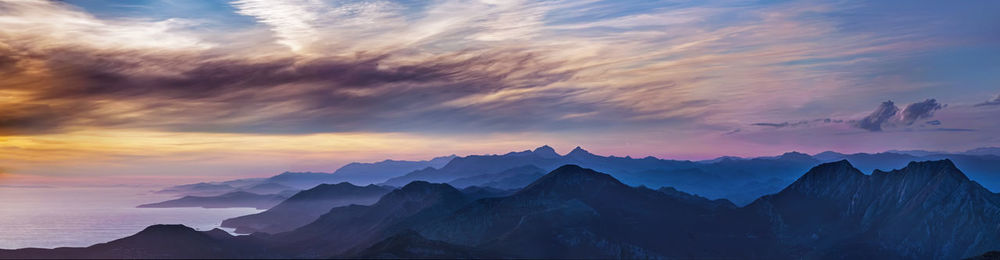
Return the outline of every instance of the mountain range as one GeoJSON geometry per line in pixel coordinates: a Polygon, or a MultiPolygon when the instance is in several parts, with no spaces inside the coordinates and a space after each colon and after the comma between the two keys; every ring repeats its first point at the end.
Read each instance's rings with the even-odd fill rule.
{"type": "Polygon", "coordinates": [[[742,208],[723,199],[712,200],[671,188],[653,189],[628,185],[609,174],[571,164],[560,166],[512,194],[476,198],[447,184],[414,181],[381,196],[375,204],[335,206],[311,222],[286,232],[233,236],[215,231],[199,232],[176,226],[154,226],[132,237],[84,248],[0,250],[0,258],[67,257],[140,258],[154,257],[293,258],[368,257],[417,258],[716,258],[763,259],[953,259],[986,255],[1000,247],[1000,197],[966,176],[952,160],[910,162],[900,169],[863,174],[846,159],[817,165],[778,192],[760,197],[742,208]]]}
{"type": "Polygon", "coordinates": [[[228,219],[222,222],[222,227],[234,228],[237,233],[251,233],[255,232],[276,233],[287,231],[300,227],[314,221],[320,216],[335,207],[344,206],[353,204],[362,205],[369,205],[375,202],[385,194],[391,191],[391,189],[373,185],[363,186],[356,186],[345,182],[337,184],[322,184],[315,187],[298,193],[270,209],[260,213],[228,219]]]}
{"type": "Polygon", "coordinates": [[[243,207],[248,207],[260,209],[267,209],[285,201],[287,197],[275,194],[263,195],[242,191],[237,191],[215,196],[185,196],[181,198],[156,203],[144,204],[136,206],[140,208],[164,208],[187,207],[218,208],[243,207]]]}

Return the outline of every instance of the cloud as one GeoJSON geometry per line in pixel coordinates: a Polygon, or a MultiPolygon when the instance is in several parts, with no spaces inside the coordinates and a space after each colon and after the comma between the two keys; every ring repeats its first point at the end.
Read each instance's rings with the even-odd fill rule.
{"type": "MultiPolygon", "coordinates": [[[[835,13],[851,9],[828,4],[782,3],[757,7],[707,4],[665,8],[657,3],[611,4],[599,1],[434,1],[426,3],[383,1],[239,0],[219,9],[253,22],[217,31],[205,29],[201,20],[168,18],[96,16],[81,8],[56,1],[23,0],[0,2],[0,79],[0,105],[16,111],[0,117],[0,132],[24,134],[62,132],[85,128],[154,129],[164,131],[254,133],[403,132],[471,131],[475,132],[595,129],[620,125],[632,127],[673,126],[711,128],[714,124],[743,118],[761,111],[782,111],[855,85],[874,59],[858,58],[876,56],[885,61],[922,46],[911,45],[912,33],[861,33],[842,31],[840,22],[801,14],[835,13]],[[727,19],[735,13],[748,19],[727,19]]],[[[785,127],[811,124],[807,122],[762,123],[758,126],[785,127]]]]}
{"type": "Polygon", "coordinates": [[[992,106],[996,106],[1000,105],[1000,94],[998,94],[990,100],[980,103],[974,105],[975,107],[992,106]]]}
{"type": "Polygon", "coordinates": [[[927,100],[920,102],[913,103],[908,105],[900,112],[901,117],[900,119],[901,123],[908,125],[912,125],[916,121],[920,119],[924,119],[932,117],[935,111],[942,109],[944,106],[936,101],[935,99],[927,99],[927,100]]]}
{"type": "MultiPolygon", "coordinates": [[[[934,99],[929,99],[922,101],[909,104],[902,110],[891,101],[887,101],[882,103],[872,112],[867,116],[859,120],[853,122],[853,126],[863,129],[875,132],[880,131],[887,127],[895,127],[900,125],[911,126],[918,120],[931,118],[936,111],[946,107],[948,105],[943,105],[939,103],[934,99]]],[[[926,124],[936,126],[942,123],[938,120],[926,121],[926,124]]]]}
{"type": "Polygon", "coordinates": [[[911,125],[918,120],[928,118],[934,116],[934,111],[940,110],[940,109],[946,107],[937,102],[937,100],[932,99],[928,99],[923,101],[907,105],[900,113],[900,122],[907,125],[911,125]]]}
{"type": "Polygon", "coordinates": [[[899,112],[899,108],[891,101],[887,101],[882,103],[872,112],[867,116],[855,122],[854,125],[859,128],[871,131],[882,131],[883,125],[887,123],[899,112]]]}
{"type": "Polygon", "coordinates": [[[750,124],[756,126],[764,126],[778,128],[790,127],[805,126],[818,123],[822,123],[826,124],[831,123],[843,123],[843,120],[827,118],[819,118],[821,119],[805,120],[798,121],[792,122],[770,123],[756,123],[750,124]]]}

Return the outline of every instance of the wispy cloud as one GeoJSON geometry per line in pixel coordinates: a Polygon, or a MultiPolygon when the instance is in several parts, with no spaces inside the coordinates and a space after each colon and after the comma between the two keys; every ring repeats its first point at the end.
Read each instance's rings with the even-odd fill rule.
{"type": "Polygon", "coordinates": [[[996,106],[1000,105],[1000,94],[997,95],[991,99],[982,103],[979,103],[975,105],[976,107],[991,106],[996,106]]]}
{"type": "MultiPolygon", "coordinates": [[[[709,140],[724,132],[726,140],[743,144],[760,129],[777,132],[823,126],[839,132],[879,131],[895,127],[941,128],[936,124],[924,123],[949,110],[937,101],[952,101],[959,91],[929,91],[949,82],[926,80],[915,59],[966,44],[979,44],[979,38],[939,37],[944,33],[961,32],[976,23],[938,17],[963,17],[965,13],[907,13],[879,3],[778,1],[773,3],[612,1],[404,1],[232,0],[217,11],[249,21],[220,30],[212,17],[190,18],[98,15],[72,1],[0,0],[0,131],[0,136],[61,136],[100,130],[194,134],[289,135],[356,133],[403,133],[415,135],[523,133],[597,136],[639,132],[652,137],[666,130],[690,140],[709,140]],[[885,98],[915,98],[928,95],[939,98],[898,107],[890,102],[871,112],[871,105],[885,98]],[[893,11],[892,20],[863,14],[893,11]]],[[[952,122],[973,122],[958,115],[939,120],[950,127],[967,127],[952,122]]],[[[999,97],[976,106],[1000,105],[999,97]]],[[[50,145],[76,150],[71,142],[50,145]]]]}

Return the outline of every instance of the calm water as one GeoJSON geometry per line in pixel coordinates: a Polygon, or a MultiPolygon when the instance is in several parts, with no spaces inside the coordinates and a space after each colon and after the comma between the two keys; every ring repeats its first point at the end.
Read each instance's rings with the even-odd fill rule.
{"type": "Polygon", "coordinates": [[[251,208],[220,209],[184,208],[152,209],[148,208],[135,208],[136,205],[170,199],[170,195],[151,194],[147,188],[23,188],[0,187],[0,248],[8,249],[30,247],[50,248],[71,246],[78,247],[109,241],[131,235],[152,224],[183,224],[198,230],[208,230],[219,226],[222,220],[233,217],[261,212],[251,208]]]}

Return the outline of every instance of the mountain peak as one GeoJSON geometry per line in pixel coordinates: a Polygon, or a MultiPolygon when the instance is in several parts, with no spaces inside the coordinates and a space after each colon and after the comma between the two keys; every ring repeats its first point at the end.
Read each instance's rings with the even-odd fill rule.
{"type": "Polygon", "coordinates": [[[591,169],[583,168],[577,165],[568,164],[560,167],[550,172],[524,188],[517,193],[539,193],[543,194],[554,193],[560,193],[566,195],[581,193],[590,193],[610,187],[626,186],[610,175],[598,172],[591,169]]]}
{"type": "Polygon", "coordinates": [[[946,175],[961,181],[968,181],[969,179],[965,174],[961,172],[950,159],[942,159],[944,160],[930,161],[912,161],[904,168],[888,172],[876,171],[876,174],[886,174],[890,175],[895,174],[902,174],[906,177],[914,178],[918,177],[925,178],[930,178],[941,175],[946,175]]]}
{"type": "Polygon", "coordinates": [[[832,192],[837,193],[858,185],[862,182],[866,176],[846,160],[841,160],[833,162],[824,163],[814,167],[788,187],[786,189],[796,190],[808,194],[827,194],[832,192]]]}
{"type": "Polygon", "coordinates": [[[547,145],[543,145],[543,146],[537,148],[532,151],[534,154],[545,158],[552,158],[559,157],[559,156],[552,147],[551,147],[547,145]]]}
{"type": "Polygon", "coordinates": [[[192,228],[184,225],[178,224],[155,224],[147,227],[141,231],[135,234],[133,237],[152,237],[169,236],[184,235],[195,234],[199,234],[199,232],[192,228]]]}
{"type": "Polygon", "coordinates": [[[585,150],[579,146],[577,146],[570,152],[565,156],[575,156],[594,155],[592,154],[586,150],[585,150]]]}
{"type": "Polygon", "coordinates": [[[386,200],[387,198],[396,199],[406,198],[403,200],[421,200],[418,198],[429,198],[442,196],[447,197],[463,197],[462,192],[447,184],[435,183],[430,183],[426,181],[414,181],[392,192],[391,192],[383,197],[380,201],[386,200]]]}

